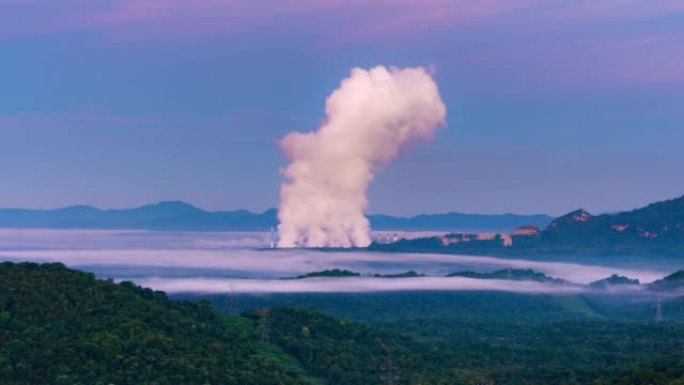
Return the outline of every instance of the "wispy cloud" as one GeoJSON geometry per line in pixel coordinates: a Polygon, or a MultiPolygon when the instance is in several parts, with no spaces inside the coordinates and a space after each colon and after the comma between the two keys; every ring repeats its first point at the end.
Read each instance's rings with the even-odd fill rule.
{"type": "Polygon", "coordinates": [[[565,294],[582,292],[586,289],[580,287],[555,285],[533,282],[473,279],[457,277],[421,277],[419,278],[389,279],[375,278],[322,278],[299,280],[213,279],[202,278],[188,279],[148,278],[139,279],[137,283],[143,286],[171,293],[189,292],[194,293],[226,293],[232,289],[240,293],[283,293],[368,292],[411,291],[500,291],[524,293],[565,294]]]}
{"type": "MultiPolygon", "coordinates": [[[[28,28],[34,27],[37,32],[67,32],[79,29],[103,29],[130,28],[132,24],[155,27],[170,34],[179,29],[187,33],[201,34],[208,31],[233,31],[242,27],[267,21],[295,25],[305,21],[313,27],[326,28],[316,23],[316,19],[326,20],[328,28],[334,27],[336,33],[365,37],[411,33],[426,27],[447,27],[452,29],[464,25],[505,23],[525,13],[529,17],[551,18],[559,22],[582,23],[597,19],[617,21],[640,19],[684,11],[682,2],[674,0],[609,0],[605,1],[581,0],[572,2],[557,0],[484,0],[480,1],[454,0],[375,0],[327,1],[295,0],[285,3],[272,0],[249,1],[245,0],[109,0],[94,2],[83,0],[66,0],[58,6],[48,2],[3,0],[7,21],[18,14],[27,17],[23,25],[28,28]],[[59,23],[44,23],[51,17],[63,21],[59,23]]],[[[3,26],[0,31],[9,32],[20,27],[19,22],[3,26]]]]}
{"type": "Polygon", "coordinates": [[[498,0],[469,1],[465,0],[374,0],[326,1],[296,0],[287,2],[232,0],[108,0],[102,1],[68,0],[58,3],[39,1],[20,2],[4,0],[0,21],[0,40],[14,40],[28,37],[65,35],[105,42],[109,40],[145,46],[171,43],[176,46],[214,38],[234,39],[249,47],[278,45],[285,39],[290,45],[316,51],[321,55],[332,55],[347,46],[362,50],[408,46],[421,50],[432,47],[420,63],[435,58],[441,67],[456,68],[468,72],[481,72],[495,83],[497,88],[515,89],[670,85],[683,83],[684,54],[675,42],[684,39],[684,5],[678,0],[608,0],[604,1],[524,0],[520,1],[498,0]]]}
{"type": "Polygon", "coordinates": [[[677,39],[677,36],[672,34],[654,34],[656,35],[638,36],[615,41],[607,42],[589,51],[593,53],[602,53],[614,51],[628,50],[640,47],[664,43],[666,43],[673,39],[677,39]]]}
{"type": "Polygon", "coordinates": [[[241,293],[279,292],[350,292],[416,290],[491,290],[530,293],[571,293],[587,289],[577,287],[534,282],[522,282],[491,280],[477,280],[460,277],[444,278],[445,273],[467,270],[492,271],[506,268],[531,269],[575,283],[585,284],[615,274],[636,278],[643,282],[651,282],[671,272],[665,267],[644,269],[634,267],[602,266],[574,263],[457,255],[354,252],[329,252],[291,249],[283,250],[257,249],[268,244],[269,236],[268,232],[166,232],[127,230],[72,230],[0,229],[0,260],[44,262],[61,262],[71,267],[93,271],[102,277],[131,280],[141,285],[170,292],[191,292],[214,293],[224,292],[232,285],[241,293]],[[378,273],[399,273],[412,270],[427,274],[427,277],[404,279],[378,279],[369,277],[333,279],[278,280],[309,272],[335,268],[347,269],[367,275],[378,273]]]}
{"type": "Polygon", "coordinates": [[[549,14],[555,14],[557,18],[562,18],[568,21],[574,22],[578,21],[603,20],[621,21],[650,18],[684,11],[684,4],[678,0],[609,0],[595,1],[591,0],[567,1],[558,1],[544,2],[556,5],[548,8],[549,14]]]}
{"type": "Polygon", "coordinates": [[[425,29],[457,29],[464,26],[491,22],[518,9],[525,8],[532,5],[535,1],[499,1],[495,0],[475,1],[464,1],[431,0],[427,1],[408,1],[390,2],[382,1],[358,3],[354,6],[364,9],[368,16],[359,18],[354,28],[350,28],[343,35],[346,40],[356,40],[367,39],[376,37],[404,35],[419,32],[425,29]]]}
{"type": "Polygon", "coordinates": [[[148,267],[161,267],[173,269],[202,269],[204,277],[221,276],[272,278],[288,277],[314,271],[336,268],[348,269],[366,274],[379,273],[397,273],[413,270],[437,276],[452,272],[465,270],[490,271],[506,268],[532,269],[576,283],[588,283],[615,274],[624,275],[648,282],[661,278],[669,270],[665,269],[642,269],[574,263],[457,255],[356,252],[326,252],[306,250],[259,250],[242,247],[267,246],[267,234],[213,233],[124,232],[94,231],[35,231],[31,236],[21,235],[23,230],[0,230],[0,259],[20,261],[61,262],[74,267],[98,267],[98,271],[106,275],[107,267],[127,266],[139,276],[144,275],[148,267]]]}
{"type": "Polygon", "coordinates": [[[83,250],[87,253],[103,251],[111,251],[115,253],[131,250],[135,253],[147,251],[186,250],[210,250],[257,248],[268,246],[270,233],[261,232],[193,232],[171,231],[123,230],[34,229],[0,229],[0,252],[14,250],[35,251],[64,253],[59,250],[78,253],[83,250]]]}

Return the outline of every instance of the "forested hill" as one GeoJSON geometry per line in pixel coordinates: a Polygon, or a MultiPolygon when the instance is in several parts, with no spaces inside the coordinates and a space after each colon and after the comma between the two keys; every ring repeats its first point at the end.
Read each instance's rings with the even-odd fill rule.
{"type": "Polygon", "coordinates": [[[651,204],[645,207],[615,214],[593,215],[582,209],[571,212],[556,219],[541,230],[535,226],[526,226],[512,233],[512,246],[504,245],[502,238],[480,241],[463,238],[469,242],[461,242],[459,237],[447,236],[405,240],[392,244],[383,245],[377,244],[372,245],[372,249],[392,251],[448,252],[490,254],[530,254],[534,255],[569,254],[593,254],[597,255],[626,254],[654,255],[661,254],[673,256],[684,252],[684,196],[678,198],[651,204]]]}
{"type": "Polygon", "coordinates": [[[654,203],[642,208],[615,214],[604,214],[595,216],[583,210],[578,210],[565,215],[553,221],[541,234],[541,240],[548,245],[580,245],[598,247],[614,245],[633,246],[651,245],[655,246],[681,245],[684,240],[684,196],[675,199],[654,203]]]}
{"type": "Polygon", "coordinates": [[[137,287],[129,283],[115,284],[111,282],[96,280],[92,274],[69,270],[59,264],[42,265],[2,263],[0,267],[0,383],[5,384],[243,384],[313,384],[303,374],[286,366],[277,354],[255,343],[251,322],[241,317],[223,318],[206,302],[173,302],[163,293],[137,287]]]}
{"type": "MultiPolygon", "coordinates": [[[[330,293],[332,302],[357,315],[370,312],[384,320],[381,327],[337,318],[313,310],[276,307],[251,309],[242,315],[220,315],[206,302],[172,301],[164,294],[125,283],[98,280],[91,274],[70,270],[59,264],[0,263],[0,385],[55,384],[82,385],[197,384],[224,384],[401,385],[435,384],[464,385],[486,384],[543,385],[611,384],[616,385],[681,384],[684,368],[680,353],[684,330],[679,323],[654,324],[611,322],[598,317],[548,318],[538,323],[536,317],[570,308],[591,312],[581,298],[514,295],[502,293],[413,293],[419,303],[408,301],[405,294],[388,297],[367,294],[341,297],[330,293]],[[494,318],[482,317],[481,309],[492,314],[492,307],[502,310],[494,318]],[[409,309],[410,316],[390,321],[409,309]]],[[[325,301],[326,296],[313,295],[292,305],[300,306],[308,300],[325,301]]],[[[663,303],[667,318],[676,304],[663,303]]]]}
{"type": "Polygon", "coordinates": [[[0,383],[4,385],[49,384],[136,384],[361,384],[365,385],[384,384],[393,373],[386,368],[388,354],[394,354],[393,362],[403,368],[399,384],[474,384],[476,379],[447,370],[446,356],[442,357],[431,348],[404,336],[357,323],[340,320],[309,310],[280,309],[254,310],[242,316],[227,316],[218,314],[208,302],[172,301],[164,293],[142,288],[126,282],[119,284],[95,279],[92,274],[70,270],[59,264],[6,263],[0,263],[0,383]]]}

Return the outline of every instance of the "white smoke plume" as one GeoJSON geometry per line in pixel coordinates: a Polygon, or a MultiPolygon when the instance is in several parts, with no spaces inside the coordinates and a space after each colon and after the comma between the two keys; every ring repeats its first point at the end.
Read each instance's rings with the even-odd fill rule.
{"type": "Polygon", "coordinates": [[[364,213],[368,205],[366,191],[378,167],[391,161],[408,142],[418,139],[430,140],[437,129],[445,124],[446,108],[440,97],[437,85],[425,68],[397,68],[378,66],[368,70],[356,68],[326,100],[326,119],[317,131],[308,133],[292,132],[282,139],[281,146],[291,162],[282,172],[285,180],[281,187],[281,199],[279,211],[279,247],[363,247],[370,244],[370,225],[364,213]]]}

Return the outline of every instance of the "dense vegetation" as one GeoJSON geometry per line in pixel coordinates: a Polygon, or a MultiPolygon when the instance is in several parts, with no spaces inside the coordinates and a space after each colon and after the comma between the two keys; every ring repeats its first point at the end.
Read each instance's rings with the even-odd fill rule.
{"type": "MultiPolygon", "coordinates": [[[[330,294],[281,294],[253,296],[244,295],[237,298],[238,307],[269,306],[305,306],[319,309],[334,315],[374,325],[388,332],[395,332],[402,337],[396,341],[419,341],[422,347],[413,348],[421,353],[439,351],[439,357],[425,359],[435,373],[447,368],[477,383],[498,384],[677,384],[684,372],[683,349],[684,341],[684,299],[663,300],[662,311],[665,322],[655,323],[655,300],[646,299],[638,303],[631,297],[617,298],[611,295],[530,295],[495,292],[418,292],[400,293],[330,294]]],[[[291,334],[304,325],[291,320],[291,334]]],[[[220,297],[212,297],[217,306],[222,307],[225,300],[220,297]]],[[[288,352],[302,347],[284,347],[288,352]]],[[[339,330],[340,340],[347,333],[339,330]]]]}
{"type": "Polygon", "coordinates": [[[550,277],[542,273],[529,269],[515,269],[510,268],[484,273],[468,271],[450,273],[446,276],[451,277],[463,277],[479,279],[501,279],[505,280],[528,281],[542,282],[560,284],[570,284],[567,281],[557,278],[550,277]]]}
{"type": "Polygon", "coordinates": [[[651,290],[661,291],[665,291],[680,290],[684,287],[684,270],[680,270],[663,278],[659,280],[655,281],[648,285],[651,290]]]}
{"type": "Polygon", "coordinates": [[[530,295],[503,293],[404,293],[238,296],[232,306],[226,297],[209,297],[218,308],[245,310],[242,315],[221,315],[206,301],[170,300],[165,294],[126,283],[96,280],[92,274],[69,270],[59,264],[0,263],[0,384],[253,384],[410,384],[532,384],[647,384],[682,385],[684,377],[684,324],[673,321],[684,320],[684,300],[678,298],[663,300],[664,323],[653,323],[653,303],[618,305],[613,297],[530,295]],[[334,315],[328,315],[301,306],[316,307],[334,315]]]}
{"type": "Polygon", "coordinates": [[[250,311],[245,314],[256,323],[265,322],[269,339],[281,347],[299,361],[301,365],[315,376],[326,379],[327,383],[352,385],[359,384],[474,384],[484,377],[480,374],[473,375],[457,369],[450,355],[440,351],[437,345],[425,343],[406,335],[332,317],[313,310],[275,307],[266,312],[260,311],[250,311]]]}
{"type": "Polygon", "coordinates": [[[362,274],[354,272],[344,269],[332,269],[330,270],[325,270],[313,272],[306,273],[306,274],[295,277],[294,279],[316,278],[319,277],[357,277],[362,274]]]}
{"type": "Polygon", "coordinates": [[[20,264],[2,263],[0,267],[0,384],[290,384],[303,384],[308,380],[280,363],[277,356],[256,344],[251,323],[239,317],[226,318],[221,316],[206,302],[180,302],[171,300],[163,293],[137,287],[130,283],[117,284],[96,280],[92,274],[68,270],[61,264],[40,265],[25,263],[20,264]]]}
{"type": "MultiPolygon", "coordinates": [[[[343,269],[331,269],[319,271],[311,272],[292,278],[283,278],[286,279],[295,279],[318,278],[333,278],[356,277],[361,277],[363,274],[343,269]]],[[[368,277],[381,278],[407,278],[420,277],[425,276],[414,271],[407,271],[407,272],[395,274],[376,274],[368,275],[368,277]]]]}
{"type": "Polygon", "coordinates": [[[426,346],[410,338],[362,324],[337,319],[309,310],[277,309],[252,310],[241,316],[227,316],[218,314],[208,302],[172,301],[163,293],[141,288],[127,282],[119,284],[95,279],[92,274],[69,270],[60,264],[2,263],[0,267],[0,384],[325,384],[383,384],[390,379],[399,384],[441,383],[464,384],[459,374],[445,370],[450,366],[426,346]]]}
{"type": "Polygon", "coordinates": [[[591,287],[597,289],[607,289],[611,287],[626,285],[639,285],[640,283],[638,279],[633,279],[615,274],[614,274],[609,277],[599,280],[593,282],[588,285],[591,287]]]}
{"type": "Polygon", "coordinates": [[[422,277],[425,275],[416,272],[412,270],[410,270],[403,273],[393,274],[373,274],[372,276],[376,278],[409,278],[422,277]]]}

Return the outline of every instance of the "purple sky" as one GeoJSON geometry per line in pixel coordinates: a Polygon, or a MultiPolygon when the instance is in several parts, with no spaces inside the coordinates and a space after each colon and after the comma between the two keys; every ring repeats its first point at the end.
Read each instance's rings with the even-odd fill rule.
{"type": "Polygon", "coordinates": [[[105,207],[127,207],[165,199],[182,199],[208,209],[265,209],[278,204],[279,168],[285,163],[276,141],[290,130],[313,130],[323,117],[323,101],[354,65],[432,66],[449,112],[447,129],[440,132],[433,143],[416,145],[379,174],[370,191],[371,211],[395,214],[454,211],[491,213],[506,212],[559,214],[581,206],[593,212],[614,211],[684,194],[684,3],[680,0],[452,0],[334,0],[330,1],[128,0],[0,0],[0,207],[55,207],[81,203],[105,207]]]}

